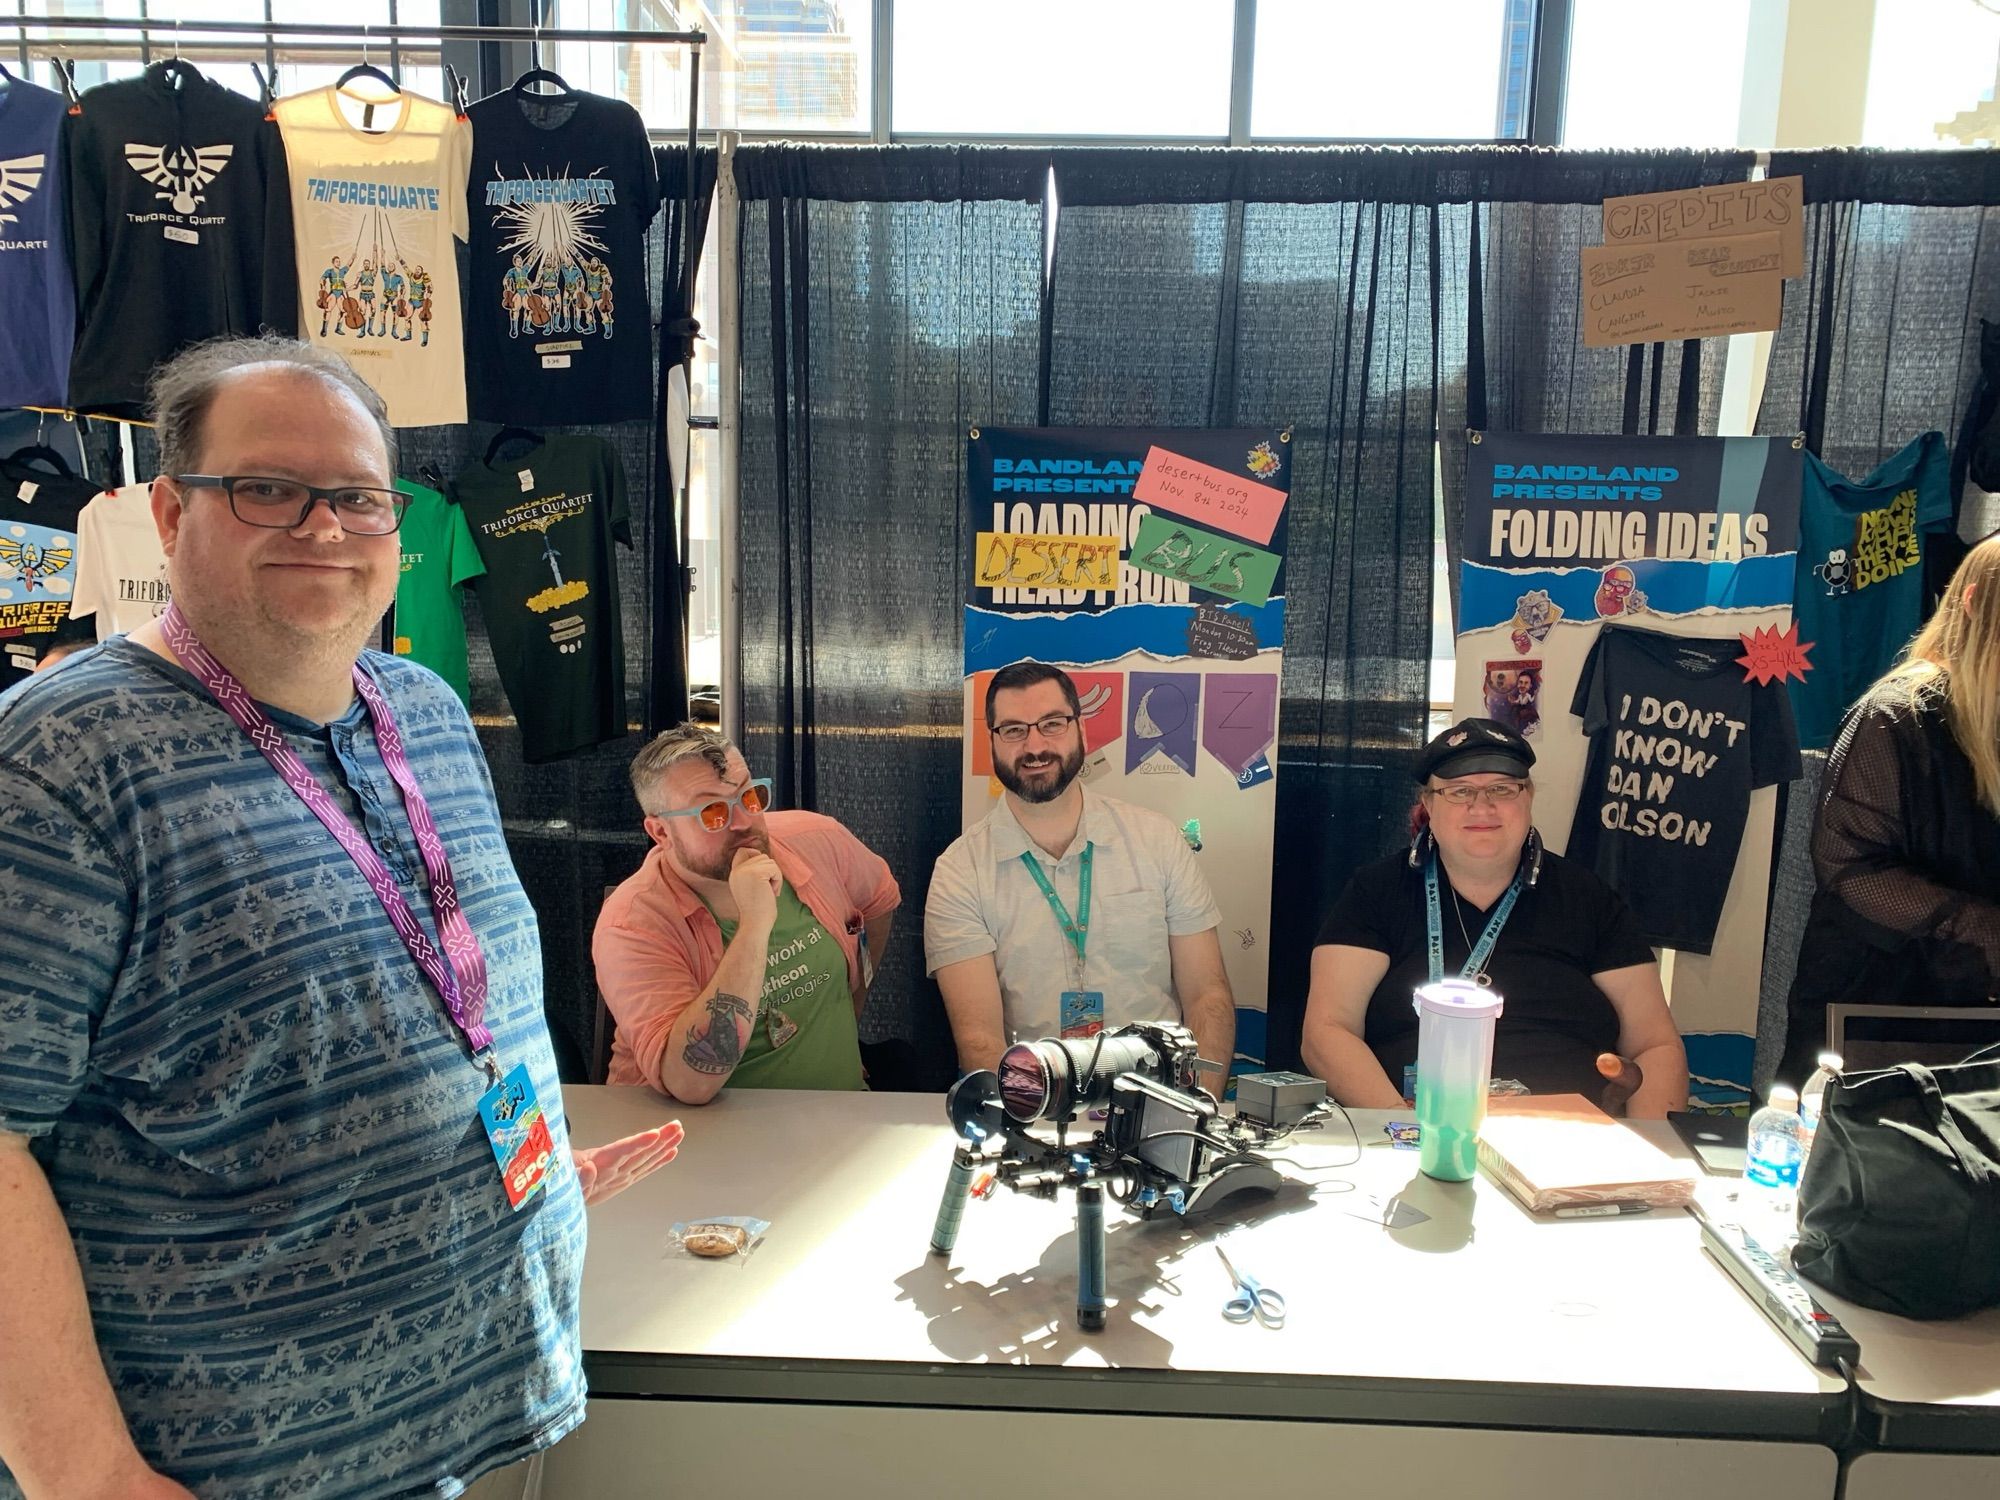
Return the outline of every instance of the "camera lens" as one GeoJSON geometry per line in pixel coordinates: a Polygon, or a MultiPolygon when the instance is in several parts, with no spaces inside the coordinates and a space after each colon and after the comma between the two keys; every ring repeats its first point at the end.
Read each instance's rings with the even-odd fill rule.
{"type": "Polygon", "coordinates": [[[1050,1106],[1055,1082],[1042,1049],[1053,1049],[1057,1044],[1046,1042],[1014,1044],[1002,1055],[998,1070],[1001,1100],[1007,1114],[1018,1122],[1028,1123],[1044,1118],[1050,1106]]]}

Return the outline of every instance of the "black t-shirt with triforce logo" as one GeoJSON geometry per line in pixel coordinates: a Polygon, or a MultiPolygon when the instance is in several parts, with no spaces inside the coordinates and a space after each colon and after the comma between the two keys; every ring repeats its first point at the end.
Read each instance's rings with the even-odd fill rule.
{"type": "Polygon", "coordinates": [[[497,668],[521,730],[524,761],[542,763],[627,733],[623,646],[614,541],[632,545],[623,468],[610,444],[592,437],[554,437],[521,455],[468,465],[453,485],[453,498],[462,506],[486,572],[474,582],[497,668]]]}
{"type": "Polygon", "coordinates": [[[95,642],[94,625],[69,619],[78,573],[78,522],[82,510],[98,492],[98,485],[86,479],[10,459],[0,461],[0,688],[29,677],[44,653],[57,642],[95,642]]]}
{"type": "Polygon", "coordinates": [[[1591,739],[1584,784],[1569,838],[1567,857],[1590,868],[1625,899],[1649,943],[1706,955],[1711,948],[1745,827],[1751,790],[1799,776],[1799,751],[1789,699],[1781,683],[1753,684],[1738,661],[1744,650],[1738,637],[1685,637],[1623,627],[1606,627],[1587,658],[1571,707],[1591,739]]]}
{"type": "Polygon", "coordinates": [[[464,299],[470,412],[477,419],[545,425],[582,425],[649,418],[653,413],[651,318],[644,236],[661,203],[653,154],[641,116],[628,103],[579,92],[549,97],[509,90],[482,99],[469,110],[473,134],[468,210],[470,269],[464,299]]]}

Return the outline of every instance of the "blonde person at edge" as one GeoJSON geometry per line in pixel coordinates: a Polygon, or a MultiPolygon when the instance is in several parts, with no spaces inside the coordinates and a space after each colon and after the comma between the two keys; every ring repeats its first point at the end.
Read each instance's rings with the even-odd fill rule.
{"type": "Polygon", "coordinates": [[[990,815],[951,845],[937,862],[926,905],[926,960],[940,987],[963,1071],[992,1070],[1009,1043],[1057,1035],[1060,997],[1066,992],[1101,995],[1104,1028],[1145,1020],[1182,1022],[1193,1033],[1200,1057],[1217,1065],[1200,1079],[1220,1099],[1233,1053],[1235,1009],[1218,939],[1220,916],[1205,878],[1180,832],[1161,813],[1096,794],[1077,781],[1085,758],[1078,697],[1068,674],[1038,662],[1017,662],[995,674],[988,687],[986,715],[995,774],[1006,790],[990,815]],[[1057,904],[1086,930],[1083,953],[1075,953],[1057,904]],[[1092,876],[1086,912],[1081,867],[1087,856],[1092,876]],[[1050,890],[1043,892],[1031,869],[1040,868],[1050,890]]]}
{"type": "Polygon", "coordinates": [[[1446,979],[1483,974],[1506,1001],[1495,1035],[1493,1076],[1519,1079],[1534,1093],[1584,1093],[1615,1114],[1654,1119],[1686,1106],[1688,1079],[1685,1051],[1667,1005],[1657,964],[1623,901],[1591,872],[1542,849],[1533,828],[1533,748],[1512,728],[1487,719],[1466,719],[1432,740],[1414,768],[1421,788],[1412,847],[1358,870],[1328,916],[1314,950],[1302,1048],[1304,1061],[1343,1105],[1394,1109],[1403,1103],[1402,1070],[1415,1060],[1417,1021],[1412,1009],[1412,991],[1429,979],[1427,867],[1435,860],[1440,890],[1437,924],[1446,979]],[[1490,931],[1493,941],[1476,968],[1469,961],[1490,931]]]}
{"type": "Polygon", "coordinates": [[[608,1079],[613,1084],[645,1083],[689,1104],[707,1103],[726,1086],[854,1090],[865,1087],[857,1033],[875,958],[884,953],[900,891],[885,862],[833,818],[804,810],[769,812],[770,782],[754,779],[738,748],[713,730],[689,722],[659,735],[635,757],[630,776],[653,845],[640,869],[606,898],[591,945],[600,989],[617,1024],[608,1079]]]}

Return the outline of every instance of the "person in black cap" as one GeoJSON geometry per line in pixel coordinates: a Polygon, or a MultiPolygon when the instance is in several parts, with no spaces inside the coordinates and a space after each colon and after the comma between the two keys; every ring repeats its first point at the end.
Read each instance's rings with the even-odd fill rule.
{"type": "Polygon", "coordinates": [[[1520,1080],[1533,1093],[1581,1093],[1631,1117],[1657,1118],[1686,1104],[1688,1080],[1685,1052],[1667,1005],[1657,964],[1623,901],[1591,872],[1544,850],[1532,824],[1534,749],[1517,731],[1493,719],[1466,718],[1430,741],[1413,768],[1421,789],[1410,848],[1358,870],[1325,920],[1315,947],[1302,1047],[1305,1062],[1343,1105],[1394,1108],[1406,1098],[1405,1073],[1416,1061],[1417,1019],[1411,1002],[1416,987],[1443,978],[1465,978],[1494,988],[1506,1001],[1495,1035],[1493,1075],[1520,1080]]]}

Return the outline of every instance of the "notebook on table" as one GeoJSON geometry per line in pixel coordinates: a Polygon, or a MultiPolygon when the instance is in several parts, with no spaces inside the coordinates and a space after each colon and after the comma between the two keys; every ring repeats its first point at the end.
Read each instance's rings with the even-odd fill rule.
{"type": "Polygon", "coordinates": [[[1683,1207],[1692,1200],[1697,1176],[1694,1164],[1677,1160],[1609,1116],[1580,1094],[1493,1097],[1480,1136],[1478,1154],[1481,1167],[1534,1213],[1605,1203],[1644,1203],[1654,1208],[1683,1207]]]}

